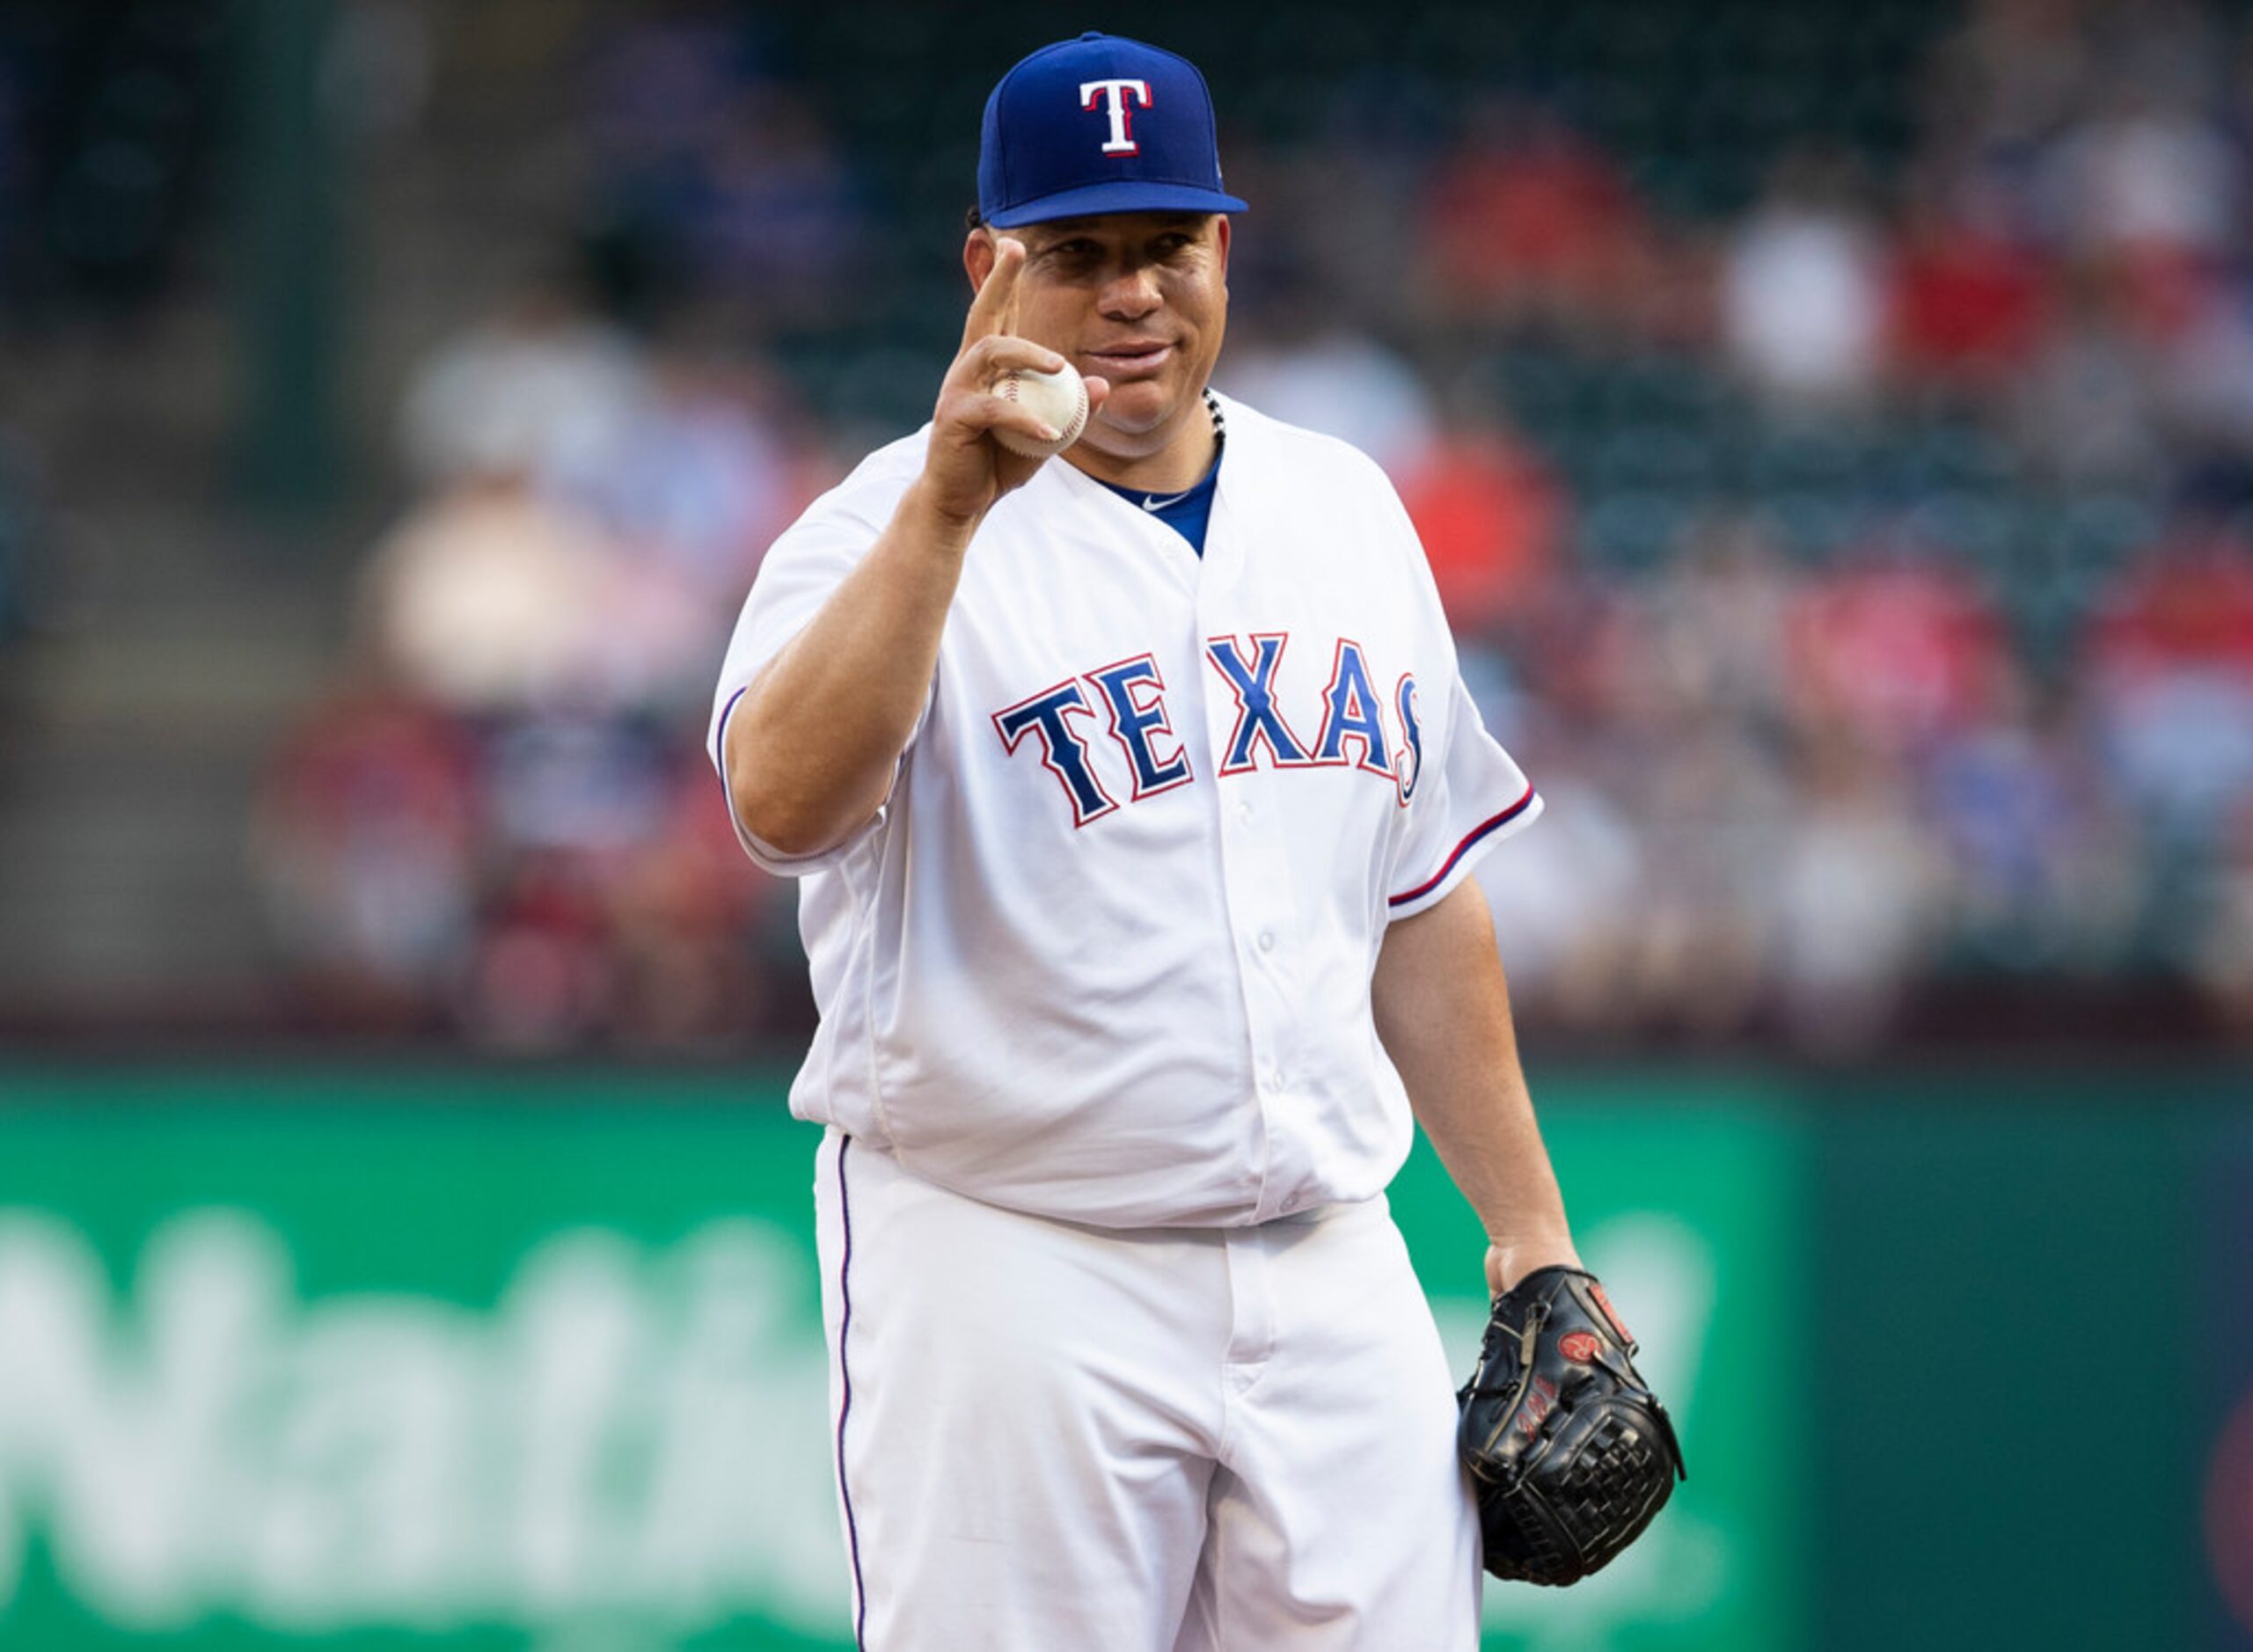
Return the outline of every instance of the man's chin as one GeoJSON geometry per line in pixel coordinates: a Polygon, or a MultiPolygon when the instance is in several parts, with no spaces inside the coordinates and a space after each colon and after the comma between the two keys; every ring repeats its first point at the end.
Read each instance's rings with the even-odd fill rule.
{"type": "Polygon", "coordinates": [[[1145,437],[1164,431],[1177,418],[1185,398],[1174,387],[1150,381],[1132,381],[1114,386],[1092,423],[1127,437],[1145,437]]]}

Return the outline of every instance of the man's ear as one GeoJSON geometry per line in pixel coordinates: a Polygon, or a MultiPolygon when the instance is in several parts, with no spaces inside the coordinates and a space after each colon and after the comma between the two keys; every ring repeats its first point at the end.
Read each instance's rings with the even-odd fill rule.
{"type": "Polygon", "coordinates": [[[994,266],[998,254],[996,239],[990,229],[981,224],[968,233],[963,250],[963,265],[973,295],[981,289],[994,266]]]}

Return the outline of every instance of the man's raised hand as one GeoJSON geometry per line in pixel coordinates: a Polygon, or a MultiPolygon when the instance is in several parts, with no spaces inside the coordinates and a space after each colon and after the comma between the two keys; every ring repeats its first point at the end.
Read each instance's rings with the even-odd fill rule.
{"type": "MultiPolygon", "coordinates": [[[[1000,497],[1028,481],[1045,460],[1011,453],[992,438],[992,431],[1006,427],[1035,442],[1053,442],[1057,433],[1035,414],[996,392],[996,383],[1012,369],[1052,372],[1068,365],[1064,357],[1013,333],[1017,288],[1027,254],[1021,241],[997,236],[994,260],[973,300],[966,318],[962,346],[940,387],[924,468],[929,503],[947,520],[974,524],[1000,497]]],[[[1104,378],[1086,378],[1091,418],[1109,391],[1104,378]]]]}

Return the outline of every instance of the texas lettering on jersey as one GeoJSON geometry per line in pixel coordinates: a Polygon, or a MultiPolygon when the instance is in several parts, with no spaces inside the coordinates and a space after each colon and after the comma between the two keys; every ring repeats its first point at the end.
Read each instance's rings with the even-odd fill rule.
{"type": "MultiPolygon", "coordinates": [[[[1414,793],[1422,761],[1423,738],[1414,676],[1401,675],[1389,697],[1378,692],[1361,643],[1337,639],[1330,674],[1318,706],[1302,713],[1300,727],[1319,727],[1311,742],[1296,733],[1277,697],[1276,678],[1290,638],[1286,632],[1211,638],[1203,659],[1234,700],[1234,722],[1218,765],[1223,778],[1265,766],[1279,770],[1351,767],[1388,781],[1404,808],[1414,793]]],[[[1059,783],[1077,827],[1084,827],[1123,807],[1115,786],[1107,786],[1096,761],[1094,740],[1105,735],[1126,758],[1129,803],[1191,784],[1196,776],[1166,705],[1167,686],[1153,657],[1147,652],[1077,675],[991,714],[1006,753],[1028,749],[1059,783]]]]}

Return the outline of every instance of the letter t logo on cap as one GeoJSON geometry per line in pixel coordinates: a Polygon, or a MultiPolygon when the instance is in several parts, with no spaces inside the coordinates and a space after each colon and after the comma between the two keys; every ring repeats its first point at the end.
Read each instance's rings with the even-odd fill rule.
{"type": "Polygon", "coordinates": [[[1101,149],[1106,155],[1135,155],[1140,151],[1131,135],[1128,93],[1145,110],[1152,104],[1148,82],[1142,79],[1112,78],[1083,83],[1079,88],[1083,110],[1094,110],[1099,95],[1107,100],[1110,135],[1101,149]]]}

